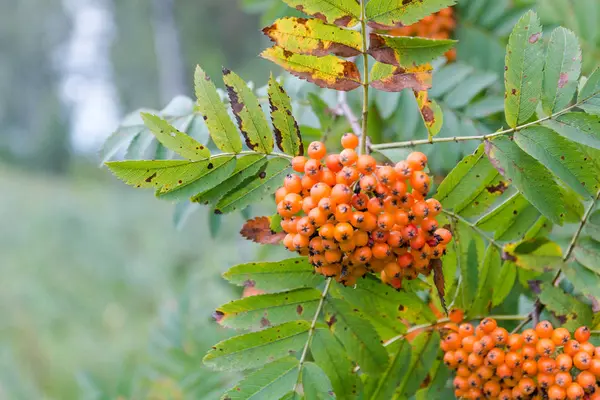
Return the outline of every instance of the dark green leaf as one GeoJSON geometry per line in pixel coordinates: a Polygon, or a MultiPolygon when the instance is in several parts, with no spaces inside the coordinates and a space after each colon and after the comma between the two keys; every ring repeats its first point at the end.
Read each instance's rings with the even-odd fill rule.
{"type": "Polygon", "coordinates": [[[506,298],[509,294],[513,287],[515,283],[517,275],[517,268],[515,264],[511,262],[505,262],[502,266],[499,274],[493,289],[492,298],[492,305],[496,306],[502,303],[506,298]]]}
{"type": "Polygon", "coordinates": [[[419,388],[422,383],[427,377],[430,371],[432,365],[435,361],[439,349],[440,341],[440,335],[436,332],[424,332],[417,337],[411,344],[412,348],[411,359],[408,370],[404,375],[402,382],[396,391],[396,395],[402,395],[408,398],[414,394],[419,388]]]}
{"type": "Polygon", "coordinates": [[[544,67],[542,30],[537,15],[532,11],[528,11],[519,21],[510,36],[506,54],[505,83],[506,94],[505,101],[505,112],[508,125],[513,128],[527,121],[535,112],[541,96],[543,65],[544,67]]]}
{"type": "Polygon", "coordinates": [[[480,267],[478,275],[479,277],[477,285],[477,289],[473,305],[470,310],[470,314],[475,315],[487,315],[492,306],[492,295],[495,287],[498,283],[497,281],[502,265],[501,254],[497,247],[491,244],[489,244],[480,267]]]}
{"type": "Polygon", "coordinates": [[[495,73],[487,72],[476,72],[468,77],[445,96],[444,101],[447,107],[454,109],[459,109],[466,106],[480,93],[497,82],[498,77],[495,73]]]}
{"type": "Polygon", "coordinates": [[[588,325],[592,320],[592,312],[589,306],[581,302],[574,297],[564,292],[561,288],[548,284],[541,285],[541,291],[538,297],[541,303],[545,305],[548,310],[552,312],[561,320],[562,326],[569,330],[573,330],[582,325],[588,325]]]}
{"type": "Polygon", "coordinates": [[[221,397],[222,400],[244,400],[277,399],[286,394],[295,383],[297,378],[298,359],[291,357],[286,357],[279,360],[275,361],[248,375],[240,382],[221,397]]]}
{"type": "Polygon", "coordinates": [[[217,370],[244,370],[259,367],[269,362],[301,351],[306,342],[310,325],[309,321],[294,321],[260,331],[246,334],[227,339],[215,345],[207,354],[203,360],[205,364],[217,370]]]}
{"type": "Polygon", "coordinates": [[[324,400],[327,399],[335,399],[336,397],[333,392],[332,386],[327,376],[317,364],[310,362],[306,362],[301,372],[301,379],[303,392],[306,399],[324,400]]]}
{"type": "Polygon", "coordinates": [[[381,376],[368,379],[365,385],[365,397],[371,400],[387,400],[392,398],[395,389],[403,382],[405,375],[408,370],[411,357],[411,347],[407,340],[402,340],[393,345],[396,347],[390,356],[390,360],[387,368],[381,376]]]}
{"type": "Polygon", "coordinates": [[[285,260],[278,262],[257,262],[238,265],[231,268],[223,274],[224,278],[228,280],[232,283],[241,286],[251,286],[261,290],[274,291],[306,287],[314,287],[323,282],[322,276],[315,274],[314,268],[308,261],[307,257],[299,257],[285,260]]]}
{"type": "Polygon", "coordinates": [[[566,138],[578,143],[600,150],[600,118],[596,116],[583,113],[576,113],[572,112],[560,116],[553,120],[546,121],[544,124],[566,138]]]}
{"type": "MultiPolygon", "coordinates": [[[[517,192],[482,217],[477,221],[476,225],[482,229],[489,232],[494,232],[494,238],[498,239],[514,225],[530,207],[530,203],[519,193],[517,192]]],[[[535,220],[540,215],[534,208],[535,216],[535,220]]]]}

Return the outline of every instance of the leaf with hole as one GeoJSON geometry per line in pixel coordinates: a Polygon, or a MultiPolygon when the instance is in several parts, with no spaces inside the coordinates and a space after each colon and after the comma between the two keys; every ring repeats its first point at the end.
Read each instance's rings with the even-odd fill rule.
{"type": "Polygon", "coordinates": [[[278,46],[264,50],[260,56],[271,61],[285,69],[293,75],[313,83],[322,88],[328,88],[343,91],[351,91],[361,86],[361,76],[356,64],[350,61],[346,61],[332,55],[320,57],[292,53],[278,46]]]}
{"type": "Polygon", "coordinates": [[[299,54],[303,54],[317,56],[325,56],[329,54],[333,54],[342,57],[351,57],[360,54],[362,50],[362,41],[360,33],[356,31],[340,28],[336,26],[327,24],[321,20],[317,19],[310,19],[290,17],[279,19],[269,26],[263,29],[263,33],[269,37],[276,45],[288,51],[299,54]]]}

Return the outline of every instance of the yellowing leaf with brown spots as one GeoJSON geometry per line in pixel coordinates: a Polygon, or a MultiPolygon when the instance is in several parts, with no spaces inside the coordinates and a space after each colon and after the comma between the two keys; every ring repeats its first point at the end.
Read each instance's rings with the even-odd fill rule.
{"type": "Polygon", "coordinates": [[[331,55],[323,57],[318,57],[307,55],[295,54],[277,46],[264,50],[261,56],[279,65],[294,75],[313,83],[320,87],[333,89],[343,91],[350,91],[358,88],[361,84],[361,77],[357,67],[353,62],[343,60],[337,57],[331,55]]]}
{"type": "Polygon", "coordinates": [[[431,88],[432,74],[432,68],[428,63],[417,67],[409,68],[398,67],[388,64],[378,62],[371,68],[370,77],[371,86],[379,90],[387,92],[398,92],[403,90],[409,88],[415,91],[424,91],[431,88]]]}
{"type": "Polygon", "coordinates": [[[561,268],[563,264],[561,247],[556,243],[546,238],[536,238],[538,239],[527,240],[515,243],[511,243],[504,246],[504,258],[513,262],[518,266],[525,269],[544,272],[561,268]]]}
{"type": "Polygon", "coordinates": [[[239,128],[245,138],[247,146],[254,151],[268,154],[272,152],[273,146],[273,139],[271,130],[257,98],[244,81],[237,74],[224,68],[223,73],[223,78],[229,96],[232,109],[236,117],[239,128]]]}
{"type": "Polygon", "coordinates": [[[358,23],[361,13],[360,3],[356,0],[282,0],[288,5],[306,14],[322,20],[328,23],[332,23],[339,26],[352,27],[358,23]]]}
{"type": "Polygon", "coordinates": [[[428,131],[429,137],[433,137],[439,133],[443,124],[443,113],[439,105],[435,101],[428,98],[428,91],[422,91],[416,92],[415,90],[415,95],[422,118],[428,131]]]}
{"type": "Polygon", "coordinates": [[[322,56],[333,54],[343,57],[350,57],[360,54],[362,46],[362,41],[360,33],[356,31],[340,28],[336,26],[327,24],[320,20],[290,17],[277,20],[274,24],[263,29],[263,33],[269,37],[275,44],[287,50],[295,53],[322,56]]]}
{"type": "Polygon", "coordinates": [[[294,156],[303,154],[304,150],[300,130],[297,122],[292,113],[292,108],[291,99],[282,87],[272,75],[268,85],[268,91],[269,103],[271,111],[271,116],[277,147],[287,154],[294,156]]]}
{"type": "Polygon", "coordinates": [[[367,4],[366,13],[368,24],[372,27],[378,29],[390,29],[396,27],[401,27],[411,25],[428,16],[444,8],[451,6],[455,4],[455,0],[372,0],[367,4]]]}
{"type": "Polygon", "coordinates": [[[375,33],[371,33],[370,38],[369,54],[378,61],[383,63],[406,67],[413,67],[430,62],[441,56],[453,47],[456,42],[455,40],[440,40],[418,37],[399,37],[383,35],[375,33]]]}
{"type": "Polygon", "coordinates": [[[269,217],[264,216],[262,217],[257,217],[246,222],[241,229],[240,234],[247,239],[260,244],[276,244],[282,241],[286,234],[285,232],[280,232],[278,233],[271,230],[271,222],[269,217]]]}

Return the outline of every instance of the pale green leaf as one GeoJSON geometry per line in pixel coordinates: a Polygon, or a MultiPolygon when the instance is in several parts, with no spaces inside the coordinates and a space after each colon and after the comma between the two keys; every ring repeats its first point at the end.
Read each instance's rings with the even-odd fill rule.
{"type": "Polygon", "coordinates": [[[311,16],[322,18],[328,23],[332,23],[341,26],[351,27],[357,24],[361,14],[360,4],[354,0],[283,0],[286,4],[311,16]]]}
{"type": "Polygon", "coordinates": [[[273,148],[273,139],[270,128],[263,111],[256,97],[245,82],[236,74],[224,68],[223,73],[223,79],[227,89],[232,109],[236,117],[239,129],[245,137],[246,145],[252,150],[262,153],[271,153],[273,148]]]}
{"type": "Polygon", "coordinates": [[[537,15],[532,11],[528,11],[519,21],[510,36],[507,48],[505,75],[505,112],[508,125],[513,128],[527,121],[535,112],[541,96],[543,65],[544,67],[542,30],[537,15]]]}
{"type": "Polygon", "coordinates": [[[225,195],[220,199],[215,208],[215,212],[220,213],[226,213],[244,208],[252,203],[261,201],[267,196],[275,192],[277,188],[281,185],[283,178],[290,170],[290,163],[288,159],[276,158],[268,161],[265,170],[260,172],[258,176],[225,195]]]}
{"type": "Polygon", "coordinates": [[[565,28],[559,27],[552,32],[547,50],[544,71],[542,99],[542,104],[544,112],[549,115],[560,111],[569,105],[577,89],[577,85],[581,72],[581,65],[582,55],[577,36],[571,31],[565,28]]]}
{"type": "Polygon", "coordinates": [[[220,398],[223,400],[247,400],[276,399],[286,394],[295,383],[297,378],[298,359],[291,357],[286,357],[279,360],[275,361],[248,375],[220,398]]]}
{"type": "Polygon", "coordinates": [[[301,372],[301,380],[303,392],[306,399],[324,400],[327,399],[335,399],[336,397],[333,391],[331,383],[327,376],[317,364],[310,362],[306,362],[301,372]]]}
{"type": "Polygon", "coordinates": [[[494,238],[497,239],[501,237],[521,216],[530,207],[530,203],[518,192],[508,198],[477,221],[476,225],[483,230],[490,232],[494,232],[494,238]]]}
{"type": "Polygon", "coordinates": [[[225,195],[246,181],[246,180],[256,176],[267,163],[267,156],[260,154],[252,154],[238,158],[238,159],[235,165],[235,169],[227,179],[223,180],[220,184],[205,192],[197,195],[192,198],[192,201],[205,204],[216,203],[225,195]]]}
{"type": "Polygon", "coordinates": [[[579,107],[589,113],[600,117],[600,68],[598,68],[590,75],[585,84],[581,89],[579,93],[577,101],[581,104],[579,107]]]}
{"type": "Polygon", "coordinates": [[[571,112],[560,116],[553,120],[547,120],[544,124],[566,138],[573,141],[596,149],[600,149],[600,118],[596,116],[578,112],[580,113],[571,112]]]}
{"type": "Polygon", "coordinates": [[[577,145],[557,134],[553,131],[544,127],[538,126],[534,126],[518,132],[514,134],[514,139],[520,148],[537,160],[583,197],[589,197],[596,193],[599,181],[599,175],[593,168],[589,168],[589,161],[584,160],[584,156],[579,150],[577,145]]]}
{"type": "Polygon", "coordinates": [[[213,346],[203,360],[206,365],[217,370],[244,370],[259,367],[271,361],[300,352],[305,345],[310,327],[310,321],[294,321],[260,331],[233,337],[225,340],[213,346]]]}
{"type": "Polygon", "coordinates": [[[298,257],[276,262],[256,262],[238,265],[231,268],[223,274],[224,278],[234,284],[241,286],[251,286],[261,290],[274,291],[306,287],[314,287],[323,282],[323,278],[314,272],[314,268],[308,261],[307,257],[298,257]]]}
{"type": "Polygon", "coordinates": [[[487,72],[475,72],[464,80],[444,97],[444,102],[447,107],[454,109],[459,109],[466,106],[479,94],[487,88],[491,86],[498,81],[498,77],[495,73],[487,72]]]}
{"type": "Polygon", "coordinates": [[[320,87],[344,91],[350,91],[358,88],[361,84],[361,76],[356,64],[350,61],[346,61],[332,55],[321,57],[291,53],[278,46],[264,50],[260,56],[271,61],[285,69],[292,74],[315,84],[320,87]]]}
{"type": "Polygon", "coordinates": [[[276,45],[294,53],[321,56],[332,54],[343,57],[351,57],[360,54],[362,50],[362,43],[361,34],[357,31],[340,28],[336,26],[327,24],[319,19],[310,19],[289,17],[277,20],[270,26],[263,29],[263,33],[269,37],[276,45]]]}
{"type": "Polygon", "coordinates": [[[474,71],[473,67],[464,63],[456,62],[445,66],[440,69],[435,71],[433,78],[433,84],[429,94],[434,98],[439,98],[453,89],[470,76],[474,71]]]}
{"type": "Polygon", "coordinates": [[[325,304],[326,319],[330,329],[334,334],[343,344],[350,358],[359,364],[365,373],[376,375],[385,369],[387,364],[388,358],[386,350],[381,344],[381,340],[372,326],[359,312],[355,311],[345,302],[341,300],[333,299],[325,304]]]}
{"type": "Polygon", "coordinates": [[[369,54],[380,62],[405,67],[413,67],[428,63],[441,56],[453,47],[456,41],[452,40],[439,40],[420,37],[399,36],[391,36],[372,33],[370,37],[370,41],[369,54]]]}
{"type": "Polygon", "coordinates": [[[492,301],[492,305],[496,306],[500,304],[504,301],[511,291],[515,283],[517,275],[517,268],[515,264],[511,262],[505,262],[502,266],[499,274],[495,282],[497,283],[493,286],[492,301]]]}
{"type": "Polygon", "coordinates": [[[540,301],[546,308],[564,321],[562,326],[572,331],[582,325],[588,325],[592,320],[592,312],[589,306],[581,302],[571,295],[565,293],[561,288],[548,284],[542,284],[541,291],[538,297],[540,301]]]}
{"type": "Polygon", "coordinates": [[[321,296],[320,291],[310,288],[305,288],[284,292],[251,296],[236,300],[217,308],[214,316],[218,323],[226,327],[238,329],[249,329],[256,330],[294,320],[312,320],[321,296]]]}
{"type": "Polygon", "coordinates": [[[539,272],[545,272],[552,270],[560,269],[563,264],[561,247],[558,244],[546,238],[538,238],[510,244],[504,246],[503,251],[508,258],[518,266],[522,268],[539,272]]]}
{"type": "Polygon", "coordinates": [[[366,12],[367,19],[370,26],[377,29],[390,29],[396,27],[401,27],[411,25],[417,22],[427,16],[447,7],[451,6],[455,4],[455,0],[437,0],[417,1],[395,0],[372,0],[367,3],[366,12]]]}
{"type": "Polygon", "coordinates": [[[212,139],[216,146],[224,152],[228,152],[239,153],[242,149],[242,143],[238,132],[228,113],[226,108],[219,95],[214,84],[201,68],[197,65],[195,73],[195,91],[197,99],[197,109],[202,115],[210,133],[212,139]]]}
{"type": "Polygon", "coordinates": [[[575,257],[580,264],[586,267],[595,273],[600,275],[600,243],[587,237],[579,239],[574,250],[575,257]]]}
{"type": "Polygon", "coordinates": [[[596,212],[592,214],[588,221],[585,228],[585,232],[592,237],[595,241],[600,241],[600,211],[596,211],[596,212]]]}
{"type": "Polygon", "coordinates": [[[291,99],[280,84],[271,76],[268,87],[268,95],[276,142],[277,146],[285,153],[294,156],[304,154],[303,145],[299,127],[297,122],[292,113],[291,99]]]}
{"type": "Polygon", "coordinates": [[[426,91],[422,91],[415,94],[420,113],[430,138],[437,135],[442,128],[444,121],[444,115],[441,108],[435,100],[430,100],[426,91]]]}
{"type": "Polygon", "coordinates": [[[576,261],[572,261],[564,265],[562,269],[563,272],[567,278],[573,285],[575,289],[586,295],[593,296],[598,296],[598,289],[600,286],[600,275],[585,267],[576,261]]]}
{"type": "Polygon", "coordinates": [[[524,152],[511,140],[503,136],[501,136],[492,141],[486,141],[485,145],[487,155],[498,171],[513,184],[523,195],[529,201],[543,214],[555,223],[561,224],[566,210],[562,201],[560,189],[549,171],[536,160],[524,152]]]}
{"type": "Polygon", "coordinates": [[[396,388],[403,382],[406,372],[408,371],[411,358],[411,346],[407,340],[403,340],[398,342],[392,352],[388,366],[381,376],[371,378],[366,380],[365,389],[365,397],[371,400],[386,400],[391,399],[396,388]]]}
{"type": "Polygon", "coordinates": [[[311,353],[315,361],[324,371],[327,375],[337,396],[339,399],[354,398],[360,392],[361,383],[356,373],[353,372],[354,367],[350,361],[342,345],[333,335],[329,330],[322,329],[316,331],[311,344],[311,353]]]}

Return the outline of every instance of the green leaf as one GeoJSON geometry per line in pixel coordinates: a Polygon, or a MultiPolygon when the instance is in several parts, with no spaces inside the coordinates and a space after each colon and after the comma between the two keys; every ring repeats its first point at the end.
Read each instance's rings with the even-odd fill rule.
{"type": "Polygon", "coordinates": [[[263,33],[269,37],[276,45],[294,53],[318,56],[324,56],[331,54],[343,57],[351,57],[360,54],[362,50],[362,43],[361,34],[357,31],[340,28],[333,25],[326,24],[321,19],[310,19],[290,17],[277,20],[274,24],[263,29],[263,33]]]}
{"type": "Polygon", "coordinates": [[[418,390],[415,396],[415,400],[441,399],[452,398],[454,390],[451,386],[447,385],[448,381],[452,377],[452,372],[447,368],[445,366],[443,362],[443,356],[444,352],[440,349],[431,371],[430,375],[433,376],[429,385],[418,390]]]}
{"type": "Polygon", "coordinates": [[[476,224],[480,228],[489,232],[494,232],[494,238],[497,239],[501,237],[517,220],[521,218],[521,214],[530,207],[530,203],[519,193],[517,192],[479,219],[476,224]]]}
{"type": "Polygon", "coordinates": [[[502,265],[502,261],[500,252],[496,246],[489,244],[485,253],[484,258],[478,273],[478,277],[477,288],[473,304],[470,310],[470,314],[475,315],[487,315],[492,306],[492,295],[495,287],[498,283],[497,281],[502,265]]]}
{"type": "Polygon", "coordinates": [[[600,275],[585,267],[576,261],[572,261],[564,265],[562,270],[566,277],[573,285],[576,289],[585,295],[594,296],[598,296],[598,289],[600,286],[600,275]]]}
{"type": "Polygon", "coordinates": [[[496,283],[493,288],[492,299],[492,305],[496,306],[500,304],[504,301],[511,291],[515,283],[517,275],[517,268],[515,264],[511,262],[505,262],[502,266],[499,274],[497,278],[496,283]]]}
{"type": "Polygon", "coordinates": [[[385,369],[387,364],[388,358],[386,350],[381,344],[381,340],[372,326],[359,312],[353,310],[346,302],[336,299],[331,299],[325,306],[326,320],[331,330],[334,334],[343,344],[349,357],[360,365],[362,370],[367,374],[371,374],[376,375],[385,369]]]}
{"type": "Polygon", "coordinates": [[[455,4],[455,0],[429,0],[425,1],[417,0],[372,0],[367,3],[366,14],[369,26],[378,29],[390,29],[396,27],[401,27],[411,25],[417,22],[427,16],[447,7],[451,6],[455,4]]]}
{"type": "Polygon", "coordinates": [[[532,11],[528,11],[518,22],[510,36],[506,54],[505,83],[506,94],[505,103],[505,112],[508,125],[513,128],[525,122],[534,114],[541,95],[542,83],[542,72],[544,64],[543,51],[542,30],[537,15],[532,11]]]}
{"type": "Polygon", "coordinates": [[[579,239],[574,250],[575,257],[579,263],[597,274],[600,274],[600,243],[597,242],[587,237],[579,239]]]}
{"type": "Polygon", "coordinates": [[[554,180],[550,172],[542,165],[533,158],[521,150],[513,141],[501,135],[492,141],[486,141],[485,146],[488,157],[497,170],[515,186],[523,195],[529,201],[543,214],[555,223],[561,224],[563,217],[566,212],[562,199],[560,188],[554,180]]]}
{"type": "Polygon", "coordinates": [[[338,398],[343,399],[350,399],[356,397],[360,390],[360,381],[357,375],[353,370],[354,368],[341,344],[333,335],[329,330],[322,329],[315,332],[311,345],[311,353],[316,363],[322,368],[329,378],[333,388],[338,398]]]}
{"type": "Polygon", "coordinates": [[[220,165],[230,160],[224,157],[220,157],[213,160],[206,160],[193,162],[184,160],[121,161],[107,162],[106,164],[114,175],[128,184],[140,188],[156,188],[159,194],[164,194],[191,184],[210,173],[216,165],[220,165]]]}
{"type": "Polygon", "coordinates": [[[275,291],[306,287],[314,287],[323,282],[322,276],[315,274],[314,268],[308,261],[307,257],[300,257],[283,260],[279,262],[256,262],[238,265],[231,268],[223,274],[224,278],[234,284],[241,286],[253,286],[260,290],[275,291]]]}
{"type": "Polygon", "coordinates": [[[509,244],[504,246],[505,259],[507,257],[518,266],[522,268],[539,272],[544,272],[561,268],[563,264],[561,247],[556,243],[546,238],[537,238],[509,244]]]}
{"type": "Polygon", "coordinates": [[[371,400],[387,400],[392,398],[395,389],[403,382],[405,375],[408,370],[411,357],[411,346],[407,340],[403,340],[394,345],[398,348],[392,352],[388,366],[382,375],[367,380],[365,386],[365,397],[371,400]]]}
{"type": "Polygon", "coordinates": [[[442,110],[439,105],[435,101],[428,98],[427,91],[420,91],[419,93],[415,92],[415,95],[422,119],[428,132],[430,138],[437,135],[442,128],[444,119],[442,110]]]}
{"type": "Polygon", "coordinates": [[[300,155],[304,153],[303,145],[299,127],[296,120],[292,114],[292,110],[291,99],[274,77],[271,75],[268,87],[268,94],[276,142],[278,147],[285,153],[293,156],[300,155]]]}
{"type": "Polygon", "coordinates": [[[283,0],[285,3],[294,8],[309,15],[323,19],[326,23],[332,23],[339,26],[351,27],[357,24],[361,14],[360,4],[354,0],[283,0]]]}
{"type": "Polygon", "coordinates": [[[335,399],[336,397],[333,392],[332,385],[327,376],[317,364],[310,362],[306,362],[301,372],[301,381],[304,395],[306,399],[314,399],[318,400],[331,399],[335,399]]]}
{"type": "Polygon", "coordinates": [[[499,176],[498,172],[484,155],[484,145],[482,144],[477,149],[474,154],[466,156],[445,178],[438,188],[435,198],[440,201],[445,209],[452,210],[459,212],[464,209],[476,199],[479,195],[485,191],[501,194],[507,185],[505,184],[496,183],[495,179],[499,176]]]}
{"type": "Polygon", "coordinates": [[[581,65],[582,55],[577,36],[571,31],[565,28],[559,27],[552,32],[548,46],[546,57],[543,82],[542,103],[544,112],[549,115],[553,114],[565,108],[571,101],[577,89],[578,82],[581,72],[581,65]]]}
{"type": "Polygon", "coordinates": [[[223,79],[227,89],[232,109],[236,117],[239,129],[245,137],[246,145],[252,150],[262,153],[268,154],[272,152],[273,146],[273,139],[269,125],[257,98],[244,81],[237,74],[224,68],[223,73],[223,79]]]}
{"type": "Polygon", "coordinates": [[[435,71],[433,78],[433,84],[429,94],[434,98],[439,98],[453,89],[466,79],[473,74],[474,70],[472,66],[457,62],[445,66],[435,71]]]}
{"type": "Polygon", "coordinates": [[[405,68],[377,62],[375,63],[370,72],[370,85],[376,89],[387,92],[399,92],[408,88],[414,91],[425,91],[431,88],[431,66],[427,64],[416,67],[405,68]]]}
{"type": "Polygon", "coordinates": [[[543,123],[555,131],[562,136],[575,142],[600,150],[600,118],[593,115],[582,113],[577,113],[573,112],[562,115],[553,120],[549,120],[543,123]]]}
{"type": "Polygon", "coordinates": [[[215,345],[207,354],[203,360],[206,365],[216,370],[244,370],[259,367],[269,362],[301,351],[306,342],[310,325],[309,321],[294,321],[260,331],[246,334],[227,339],[215,345]]]}
{"type": "Polygon", "coordinates": [[[267,163],[267,157],[261,154],[252,154],[238,158],[236,165],[234,170],[228,178],[222,181],[219,185],[208,191],[199,194],[193,197],[192,201],[205,204],[214,203],[218,202],[223,196],[236,188],[248,179],[256,176],[267,163]]]}
{"type": "Polygon", "coordinates": [[[216,205],[215,213],[226,213],[244,208],[250,204],[262,200],[267,196],[275,192],[278,186],[282,181],[283,177],[289,172],[290,166],[289,160],[279,158],[275,158],[268,161],[265,170],[260,173],[257,178],[252,179],[239,187],[223,196],[216,205]]]}
{"type": "Polygon", "coordinates": [[[585,228],[585,232],[592,237],[595,241],[600,241],[600,211],[596,211],[591,215],[585,228]]]}
{"type": "Polygon", "coordinates": [[[296,372],[299,364],[298,359],[291,357],[286,357],[279,360],[275,361],[248,375],[240,382],[221,397],[222,400],[243,400],[276,399],[286,394],[289,390],[295,384],[297,376],[296,372]]]}
{"type": "Polygon", "coordinates": [[[395,394],[406,396],[407,399],[414,394],[419,388],[421,384],[427,377],[432,365],[435,361],[439,349],[440,341],[439,333],[435,332],[425,332],[416,337],[411,344],[412,348],[411,359],[408,370],[404,375],[403,381],[397,389],[395,394]]]}
{"type": "Polygon", "coordinates": [[[452,40],[440,40],[418,37],[403,36],[399,37],[371,33],[370,40],[369,54],[378,61],[383,63],[395,65],[409,68],[428,63],[441,56],[453,47],[456,41],[452,40]]]}
{"type": "MultiPolygon", "coordinates": [[[[496,171],[497,175],[493,180],[486,185],[485,189],[480,192],[469,204],[464,205],[459,211],[460,215],[466,218],[477,217],[486,212],[492,212],[494,209],[489,208],[505,193],[508,188],[508,181],[496,171]]],[[[483,158],[488,162],[487,158],[483,158]]]]}
{"type": "Polygon", "coordinates": [[[310,288],[305,288],[284,292],[251,296],[236,300],[219,307],[214,314],[215,318],[219,324],[229,328],[256,330],[294,320],[312,320],[321,296],[320,291],[310,288]]]}
{"type": "MultiPolygon", "coordinates": [[[[459,109],[468,105],[478,94],[498,81],[498,77],[495,73],[487,72],[475,72],[464,80],[445,96],[444,101],[447,107],[454,109],[459,109]]],[[[502,104],[502,110],[503,108],[503,102],[502,104]]]]}
{"type": "Polygon", "coordinates": [[[217,147],[224,152],[229,152],[238,153],[242,151],[242,143],[237,130],[228,113],[226,108],[221,99],[214,84],[201,68],[197,65],[195,73],[195,91],[197,99],[197,109],[203,116],[213,141],[217,147]]]}
{"type": "Polygon", "coordinates": [[[166,191],[162,190],[156,194],[162,198],[168,200],[186,200],[200,193],[214,188],[220,185],[226,179],[230,176],[235,169],[236,161],[235,155],[227,157],[219,157],[211,158],[206,171],[196,180],[187,185],[176,188],[166,191]]]}
{"type": "Polygon", "coordinates": [[[592,320],[592,312],[589,306],[581,302],[572,296],[565,293],[561,288],[548,284],[542,284],[540,293],[538,297],[541,303],[545,305],[547,309],[555,314],[562,321],[562,326],[569,330],[573,330],[582,325],[588,325],[592,320]]]}
{"type": "Polygon", "coordinates": [[[514,140],[520,148],[537,160],[579,194],[585,197],[589,197],[596,193],[599,181],[598,174],[593,168],[589,168],[589,161],[585,161],[584,156],[579,150],[577,145],[557,134],[553,131],[544,127],[538,126],[534,126],[518,132],[514,136],[514,140]]]}
{"type": "Polygon", "coordinates": [[[459,250],[459,286],[458,290],[462,293],[463,306],[467,309],[471,306],[475,298],[478,282],[479,256],[477,246],[477,240],[482,241],[481,237],[473,235],[471,229],[464,223],[460,221],[455,225],[454,238],[457,242],[459,250]]]}
{"type": "Polygon", "coordinates": [[[361,86],[361,78],[360,73],[356,65],[352,62],[343,60],[335,56],[331,55],[320,57],[291,53],[277,46],[265,50],[261,53],[261,57],[271,61],[285,69],[292,74],[315,84],[320,87],[333,89],[343,91],[351,91],[361,86]]]}
{"type": "Polygon", "coordinates": [[[588,113],[593,115],[600,116],[600,68],[597,68],[589,77],[579,93],[577,101],[582,104],[578,107],[584,110],[588,113]]]}

